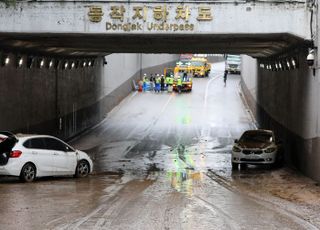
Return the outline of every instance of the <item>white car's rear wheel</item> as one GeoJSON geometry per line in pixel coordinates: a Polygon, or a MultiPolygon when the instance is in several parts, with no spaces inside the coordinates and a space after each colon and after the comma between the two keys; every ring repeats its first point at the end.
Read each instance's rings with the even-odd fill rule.
{"type": "Polygon", "coordinates": [[[88,175],[90,172],[90,167],[89,163],[85,160],[81,160],[78,164],[76,170],[75,176],[81,178],[88,176],[88,175]]]}
{"type": "Polygon", "coordinates": [[[24,182],[33,182],[35,180],[36,176],[36,167],[32,164],[30,163],[26,163],[23,167],[20,174],[20,179],[24,182]]]}

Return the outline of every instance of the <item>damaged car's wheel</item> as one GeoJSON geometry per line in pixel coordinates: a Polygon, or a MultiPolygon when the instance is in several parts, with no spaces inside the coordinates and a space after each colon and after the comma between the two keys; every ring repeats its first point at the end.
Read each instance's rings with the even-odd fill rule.
{"type": "Polygon", "coordinates": [[[85,160],[81,160],[78,164],[76,170],[75,177],[82,178],[88,176],[88,175],[90,172],[90,167],[89,163],[85,160]]]}

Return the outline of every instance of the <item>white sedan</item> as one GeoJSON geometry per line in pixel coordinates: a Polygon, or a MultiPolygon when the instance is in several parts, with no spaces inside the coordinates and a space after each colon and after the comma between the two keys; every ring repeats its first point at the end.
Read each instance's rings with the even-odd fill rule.
{"type": "Polygon", "coordinates": [[[248,130],[243,133],[239,140],[236,140],[232,149],[232,168],[237,169],[238,165],[255,164],[263,164],[276,165],[280,166],[283,162],[283,151],[281,143],[282,142],[276,141],[273,131],[269,130],[248,130]]]}
{"type": "Polygon", "coordinates": [[[0,175],[17,176],[24,182],[33,182],[37,177],[52,176],[58,176],[73,175],[77,177],[86,177],[93,169],[93,163],[89,156],[84,152],[75,149],[59,139],[55,137],[46,135],[14,135],[8,132],[0,132],[0,175]]]}

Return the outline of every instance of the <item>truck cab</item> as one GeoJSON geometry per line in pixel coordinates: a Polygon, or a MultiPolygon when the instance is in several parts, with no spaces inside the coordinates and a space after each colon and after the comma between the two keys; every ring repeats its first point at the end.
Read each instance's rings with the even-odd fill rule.
{"type": "Polygon", "coordinates": [[[227,55],[226,58],[226,69],[229,73],[236,74],[240,74],[241,72],[241,59],[240,55],[227,55]]]}

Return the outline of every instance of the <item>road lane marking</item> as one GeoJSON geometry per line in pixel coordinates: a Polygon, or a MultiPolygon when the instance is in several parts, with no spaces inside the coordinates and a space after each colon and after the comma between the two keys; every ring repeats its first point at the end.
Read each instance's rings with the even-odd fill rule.
{"type": "Polygon", "coordinates": [[[220,78],[220,76],[221,78],[223,74],[220,74],[216,76],[209,80],[207,83],[204,97],[204,110],[206,111],[207,104],[208,90],[211,83],[216,80],[220,78]]]}
{"type": "MultiPolygon", "coordinates": [[[[172,99],[173,98],[173,94],[171,94],[164,106],[163,106],[161,110],[160,115],[164,112],[169,103],[172,99]]],[[[161,116],[157,117],[160,118],[160,117],[161,116]]]]}
{"type": "Polygon", "coordinates": [[[166,109],[168,105],[172,99],[174,95],[175,94],[171,94],[165,104],[163,105],[159,114],[153,122],[144,130],[143,134],[137,143],[133,145],[129,148],[126,151],[124,155],[126,156],[134,147],[151,134],[150,131],[154,128],[156,124],[162,116],[163,113],[166,109]]]}

